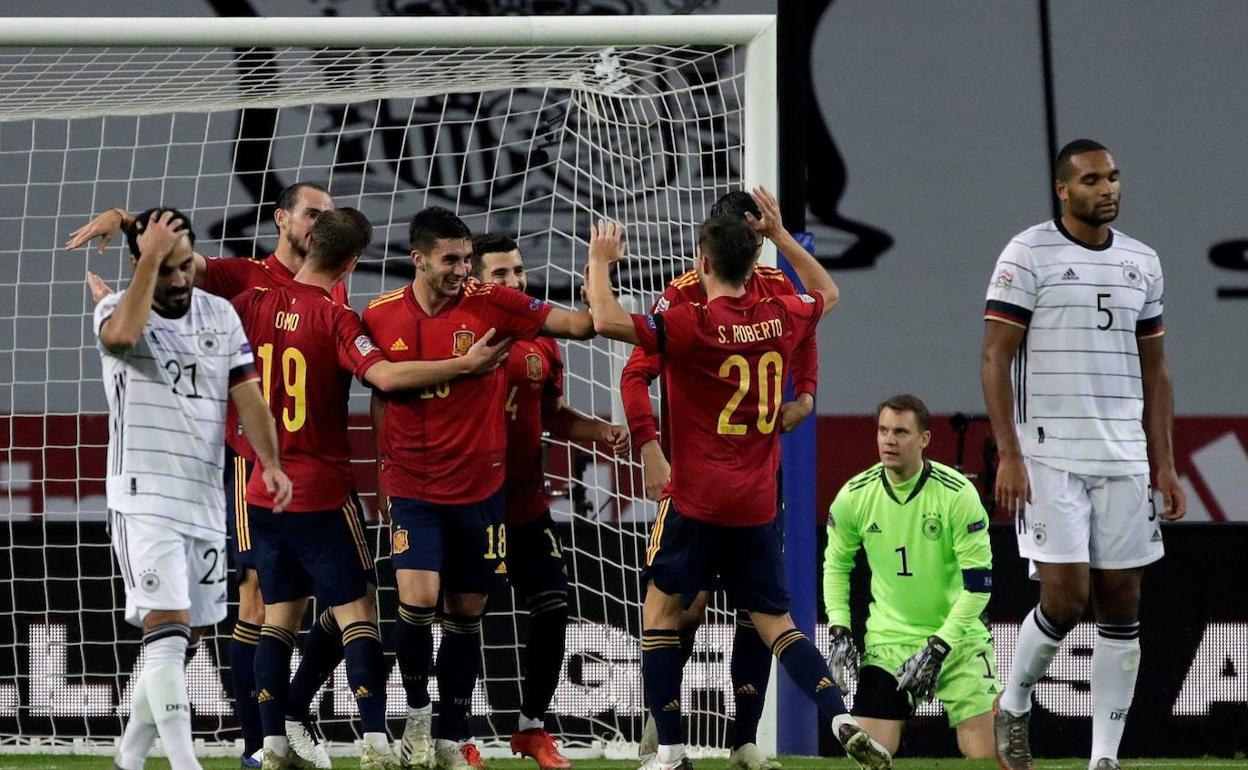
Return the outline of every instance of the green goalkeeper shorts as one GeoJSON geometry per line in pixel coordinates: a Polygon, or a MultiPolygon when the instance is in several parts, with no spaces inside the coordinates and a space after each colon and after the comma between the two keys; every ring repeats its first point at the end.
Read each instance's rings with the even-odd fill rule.
{"type": "MultiPolygon", "coordinates": [[[[946,712],[951,727],[980,714],[991,711],[995,697],[1001,690],[991,639],[986,638],[966,640],[953,649],[943,665],[935,691],[935,698],[941,702],[946,712]]],[[[862,659],[862,667],[873,666],[886,671],[895,688],[895,673],[907,659],[923,648],[927,639],[919,639],[909,644],[886,644],[867,646],[862,659]]],[[[890,694],[858,692],[855,697],[855,714],[859,700],[880,702],[890,694]]],[[[868,681],[879,682],[882,678],[870,677],[868,681]]]]}

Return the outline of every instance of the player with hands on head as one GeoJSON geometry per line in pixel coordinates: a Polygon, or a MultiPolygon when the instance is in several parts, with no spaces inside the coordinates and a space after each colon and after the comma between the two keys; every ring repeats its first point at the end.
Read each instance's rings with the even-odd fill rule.
{"type": "Polygon", "coordinates": [[[756,235],[741,218],[711,217],[700,226],[696,270],[709,298],[705,305],[689,303],[659,313],[633,315],[624,311],[613,295],[609,266],[622,257],[622,227],[602,220],[591,228],[589,292],[595,327],[602,335],[664,355],[671,414],[672,475],[651,532],[645,571],[648,584],[643,606],[642,673],[646,698],[660,737],[657,753],[642,764],[643,770],[675,770],[692,766],[684,751],[681,698],[683,660],[678,629],[681,613],[703,591],[721,585],[733,606],[747,612],[757,633],[792,678],[817,705],[848,754],[863,768],[891,768],[891,756],[850,717],[821,653],[790,617],[776,504],[781,385],[796,343],[813,332],[837,295],[834,281],[810,254],[799,256],[793,264],[809,293],[759,299],[749,297],[745,284],[755,263],[756,235]]]}
{"type": "Polygon", "coordinates": [[[193,233],[188,218],[174,209],[146,210],[126,231],[133,273],[126,290],[103,297],[93,312],[110,415],[107,487],[110,535],[126,588],[125,620],[143,629],[144,666],[133,678],[134,702],[114,763],[120,770],[139,770],[158,734],[173,770],[199,770],[192,739],[190,706],[184,664],[194,656],[202,631],[226,617],[224,556],[226,534],[222,478],[227,401],[236,404],[243,429],[264,465],[257,481],[281,508],[291,500],[292,486],[281,465],[274,423],[259,388],[251,350],[236,311],[223,299],[194,291],[193,233]]]}
{"type": "Polygon", "coordinates": [[[1055,161],[1054,191],[1061,202],[1061,215],[1015,235],[999,255],[987,293],[981,375],[985,402],[1000,457],[995,490],[996,505],[1015,520],[1019,551],[1040,583],[1040,602],[1022,623],[1011,670],[996,711],[997,759],[1005,770],[1032,770],[1029,725],[1031,694],[1068,633],[1091,605],[1098,629],[1091,661],[1092,723],[1089,770],[1117,770],[1119,747],[1135,689],[1141,652],[1139,607],[1143,568],[1164,556],[1161,523],[1184,517],[1187,499],[1175,469],[1172,444],[1173,393],[1164,350],[1164,280],[1160,259],[1152,248],[1109,226],[1118,216],[1122,190],[1121,173],[1108,149],[1095,141],[1080,138],[1061,148],[1055,161]],[[1163,510],[1155,509],[1153,491],[1162,493],[1163,510]]]}
{"type": "MultiPolygon", "coordinates": [[[[628,455],[629,440],[627,428],[580,414],[563,400],[564,363],[557,341],[541,335],[533,340],[516,340],[506,360],[507,395],[504,404],[507,425],[506,486],[507,577],[519,599],[529,610],[528,634],[521,650],[521,701],[517,727],[509,742],[513,753],[533,758],[543,770],[560,770],[571,767],[571,762],[559,752],[557,741],[546,730],[544,718],[557,686],[564,659],[569,612],[567,568],[556,525],[550,515],[543,461],[543,430],[548,431],[553,438],[576,442],[598,442],[610,447],[616,455],[628,455]]],[[[479,280],[527,293],[528,281],[522,253],[514,239],[500,233],[485,233],[472,239],[472,276],[479,280]]]]}
{"type": "MultiPolygon", "coordinates": [[[[245,500],[247,484],[257,457],[239,426],[238,412],[231,401],[227,411],[225,482],[226,522],[230,545],[230,561],[238,589],[237,615],[228,650],[234,710],[243,735],[242,767],[257,767],[263,735],[254,679],[254,657],[265,615],[254,555],[250,549],[249,522],[245,500]]],[[[309,233],[319,214],[335,209],[333,200],[324,186],[311,182],[296,182],[280,191],[273,215],[279,236],[275,250],[263,259],[207,258],[192,248],[195,287],[229,300],[255,286],[274,288],[289,285],[301,268],[309,248],[309,233]]],[[[102,254],[115,235],[133,224],[135,216],[118,207],[105,211],[71,235],[66,247],[73,249],[99,239],[97,251],[102,254]]],[[[305,660],[341,649],[341,641],[331,615],[325,613],[313,627],[305,644],[305,660]]],[[[317,725],[309,719],[298,723],[293,741],[296,750],[319,767],[327,767],[329,763],[317,725]]],[[[90,273],[87,280],[97,303],[110,292],[105,282],[90,273]]],[[[295,690],[320,680],[320,676],[301,667],[296,674],[295,690]]],[[[340,282],[330,291],[335,301],[347,305],[346,285],[340,282]]]]}
{"type": "MultiPolygon", "coordinates": [[[[777,770],[781,764],[761,753],[756,742],[771,670],[771,652],[761,641],[745,613],[737,612],[730,668],[736,709],[729,731],[730,749],[729,766],[734,770],[777,770]]],[[[635,446],[639,446],[646,497],[659,501],[672,472],[665,451],[669,430],[660,432],[651,408],[649,384],[663,373],[663,357],[634,347],[620,380],[621,397],[635,446]]],[[[765,240],[771,240],[783,256],[793,260],[806,252],[783,227],[778,203],[767,189],[760,187],[751,192],[740,190],[724,194],[711,208],[711,217],[744,218],[757,235],[754,268],[744,284],[748,294],[755,298],[798,294],[795,286],[780,269],[756,264],[765,240]]],[[[779,426],[782,433],[791,430],[813,411],[818,369],[816,336],[812,335],[800,341],[793,354],[791,368],[796,399],[781,404],[779,426]]],[[[662,312],[687,302],[705,303],[708,298],[695,270],[688,271],[669,283],[652,311],[662,312]]],[[[683,614],[680,623],[682,655],[686,661],[692,656],[696,633],[704,619],[710,592],[703,592],[683,614]]],[[[643,758],[655,752],[658,743],[654,720],[647,717],[638,751],[643,758]]],[[[669,411],[664,400],[662,422],[667,427],[669,411]]]]}
{"type": "MultiPolygon", "coordinates": [[[[489,594],[504,573],[507,553],[506,508],[507,376],[503,368],[412,392],[374,394],[371,408],[378,444],[380,487],[389,499],[392,559],[400,596],[394,643],[408,707],[401,748],[404,761],[414,766],[456,770],[484,764],[471,738],[468,715],[481,661],[481,624],[489,594]],[[428,690],[432,662],[440,693],[438,720],[434,724],[428,690]],[[432,627],[441,602],[442,633],[438,656],[434,662],[432,627]]],[[[587,340],[595,334],[589,312],[562,310],[503,285],[471,279],[472,246],[470,229],[452,212],[436,205],[415,213],[408,229],[416,275],[410,284],[372,300],[362,320],[381,349],[394,361],[437,361],[459,358],[491,328],[504,340],[531,341],[540,335],[587,340]]]]}

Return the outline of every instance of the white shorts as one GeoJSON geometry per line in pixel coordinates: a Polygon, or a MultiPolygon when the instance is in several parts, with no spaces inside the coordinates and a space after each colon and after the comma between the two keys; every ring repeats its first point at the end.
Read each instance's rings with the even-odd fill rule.
{"type": "Polygon", "coordinates": [[[1086,563],[1096,569],[1128,569],[1143,566],[1159,560],[1164,553],[1159,516],[1155,507],[1148,474],[1106,477],[1075,474],[1025,458],[1033,502],[1026,505],[1023,515],[1016,519],[1016,535],[1020,555],[1033,563],[1086,563]]]}
{"type": "Polygon", "coordinates": [[[225,536],[209,539],[187,535],[171,528],[160,518],[109,511],[109,523],[113,547],[125,585],[126,602],[125,620],[141,628],[144,617],[153,610],[189,612],[191,628],[215,625],[226,617],[227,599],[225,536]]]}

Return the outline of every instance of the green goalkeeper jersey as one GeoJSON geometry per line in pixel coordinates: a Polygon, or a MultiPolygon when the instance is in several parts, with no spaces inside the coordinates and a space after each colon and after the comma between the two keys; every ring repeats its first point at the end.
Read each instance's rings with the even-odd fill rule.
{"type": "Polygon", "coordinates": [[[831,504],[824,564],[824,596],[829,624],[850,627],[849,578],[859,546],[864,547],[871,572],[871,602],[867,624],[867,646],[914,642],[934,634],[953,646],[972,639],[981,640],[990,634],[981,617],[990,598],[992,557],[988,531],[988,518],[973,484],[955,469],[927,459],[917,476],[898,485],[891,484],[881,463],[849,479],[831,504]]]}

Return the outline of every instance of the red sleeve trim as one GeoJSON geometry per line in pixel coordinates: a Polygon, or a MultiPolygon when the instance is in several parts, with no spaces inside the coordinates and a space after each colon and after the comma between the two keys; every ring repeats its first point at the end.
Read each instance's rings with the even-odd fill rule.
{"type": "Polygon", "coordinates": [[[261,379],[252,363],[246,363],[231,369],[229,379],[229,390],[253,380],[258,381],[261,379]]]}

